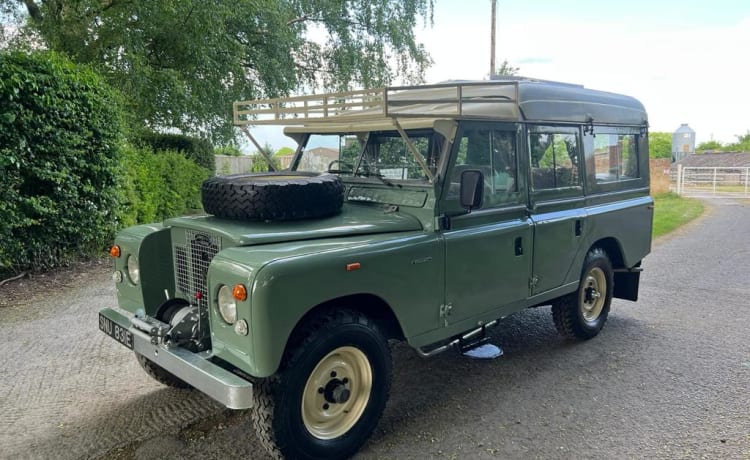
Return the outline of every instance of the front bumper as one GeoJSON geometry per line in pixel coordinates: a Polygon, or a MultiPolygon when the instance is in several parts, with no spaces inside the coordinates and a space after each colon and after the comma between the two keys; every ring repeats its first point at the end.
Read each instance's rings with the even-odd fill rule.
{"type": "Polygon", "coordinates": [[[153,344],[151,336],[133,326],[130,318],[110,308],[101,309],[100,314],[123,328],[127,329],[133,336],[133,350],[182,380],[231,409],[246,409],[252,407],[252,398],[253,392],[252,383],[209,361],[212,352],[193,353],[180,347],[168,347],[163,344],[153,344]]]}

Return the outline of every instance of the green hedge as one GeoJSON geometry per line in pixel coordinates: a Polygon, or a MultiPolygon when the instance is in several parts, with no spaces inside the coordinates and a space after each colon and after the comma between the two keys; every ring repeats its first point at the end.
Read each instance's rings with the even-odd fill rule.
{"type": "Polygon", "coordinates": [[[27,269],[42,269],[64,264],[74,257],[100,250],[107,245],[115,228],[116,220],[113,214],[118,199],[115,188],[118,147],[121,142],[121,122],[118,101],[114,94],[93,71],[73,64],[61,56],[46,52],[6,52],[0,54],[0,185],[0,275],[27,269]]]}
{"type": "Polygon", "coordinates": [[[121,203],[119,215],[120,222],[123,227],[143,223],[155,222],[201,209],[200,187],[202,182],[212,174],[206,169],[199,166],[176,151],[166,151],[155,153],[149,149],[126,146],[123,150],[121,188],[121,203]]]}
{"type": "Polygon", "coordinates": [[[212,144],[208,140],[179,134],[168,134],[151,132],[141,134],[137,140],[138,147],[149,147],[155,151],[175,151],[180,152],[200,166],[201,166],[212,172],[215,171],[214,149],[212,144]]]}

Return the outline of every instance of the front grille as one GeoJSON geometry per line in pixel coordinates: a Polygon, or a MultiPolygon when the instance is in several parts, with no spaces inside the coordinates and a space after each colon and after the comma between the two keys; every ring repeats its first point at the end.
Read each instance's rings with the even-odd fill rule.
{"type": "Polygon", "coordinates": [[[177,288],[193,303],[197,304],[200,308],[202,316],[207,312],[208,303],[207,280],[207,274],[210,262],[221,249],[221,239],[216,236],[191,230],[187,230],[185,234],[185,244],[175,244],[174,251],[177,288]]]}

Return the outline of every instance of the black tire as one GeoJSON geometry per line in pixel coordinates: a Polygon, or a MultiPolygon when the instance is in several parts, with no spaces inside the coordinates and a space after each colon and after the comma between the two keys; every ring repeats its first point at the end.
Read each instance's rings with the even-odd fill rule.
{"type": "Polygon", "coordinates": [[[212,177],[202,183],[202,203],[205,211],[218,217],[239,220],[282,221],[327,217],[339,213],[343,204],[344,196],[344,186],[337,175],[287,171],[253,174],[240,174],[212,177]]]}
{"type": "Polygon", "coordinates": [[[273,377],[257,382],[254,388],[253,423],[261,442],[271,455],[291,459],[343,459],[352,456],[370,437],[380,418],[389,395],[392,375],[391,355],[387,340],[376,324],[362,314],[345,309],[318,316],[309,323],[300,335],[301,339],[287,354],[282,370],[273,377]],[[331,416],[324,422],[317,416],[331,416]]]}
{"type": "Polygon", "coordinates": [[[167,371],[142,355],[135,353],[137,359],[140,365],[147,374],[155,380],[164,385],[180,389],[188,389],[192,387],[182,380],[167,371]]]}
{"type": "Polygon", "coordinates": [[[594,248],[587,254],[584,264],[578,290],[574,293],[557,299],[552,305],[553,318],[557,331],[567,338],[585,340],[595,337],[603,327],[607,319],[611,304],[614,286],[612,265],[605,252],[599,248],[594,248]]]}

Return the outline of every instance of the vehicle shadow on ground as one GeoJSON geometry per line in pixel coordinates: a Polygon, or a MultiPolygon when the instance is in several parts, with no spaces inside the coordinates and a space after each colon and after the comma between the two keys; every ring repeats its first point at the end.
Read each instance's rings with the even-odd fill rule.
{"type": "MultiPolygon", "coordinates": [[[[505,355],[497,360],[481,361],[466,358],[451,350],[429,359],[423,359],[405,344],[393,345],[394,376],[390,399],[377,430],[357,458],[420,458],[441,454],[437,452],[425,452],[423,446],[410,450],[409,445],[426,446],[439,442],[453,430],[460,430],[457,420],[470,419],[462,425],[471,429],[471,419],[481,418],[485,413],[506,414],[495,423],[516,424],[524,415],[518,413],[518,405],[527,397],[526,388],[538,386],[554,386],[559,379],[570,380],[584,369],[607,380],[626,370],[628,360],[617,354],[627,341],[628,355],[633,355],[633,338],[646,347],[644,323],[625,314],[612,314],[603,332],[596,338],[586,342],[567,341],[558,335],[552,323],[549,306],[517,313],[500,322],[491,332],[492,341],[503,348],[505,355]]],[[[262,459],[266,457],[259,442],[254,435],[249,411],[226,410],[198,392],[164,388],[117,404],[86,419],[71,422],[71,428],[96,432],[97,436],[81,436],[90,441],[90,445],[80,445],[80,437],[60,434],[39,441],[40,452],[54,446],[62,452],[61,458],[136,459],[222,457],[262,459]]],[[[589,398],[583,391],[572,397],[589,398]]],[[[575,407],[578,402],[574,399],[566,402],[575,407]]]]}
{"type": "MultiPolygon", "coordinates": [[[[409,454],[394,446],[417,443],[427,448],[445,439],[446,430],[460,431],[463,425],[470,436],[471,427],[492,411],[492,422],[498,426],[518,424],[524,417],[524,401],[529,395],[529,387],[542,389],[569,383],[579,375],[598,376],[583,384],[593,386],[591,380],[609,380],[626,371],[629,364],[637,362],[639,351],[647,346],[645,323],[627,315],[613,313],[601,334],[592,340],[581,342],[567,340],[558,335],[553,324],[549,306],[520,312],[505,319],[491,331],[492,342],[501,347],[505,354],[499,359],[484,361],[467,358],[452,350],[430,359],[423,359],[407,346],[400,344],[394,347],[394,377],[390,400],[376,432],[360,453],[360,458],[421,458],[446,454],[438,450],[429,453],[417,448],[409,454]],[[627,349],[627,355],[620,351],[627,349]]],[[[566,392],[566,403],[575,408],[582,406],[575,398],[590,400],[591,393],[585,392],[566,392]]],[[[531,391],[541,396],[541,391],[531,391]]]]}

